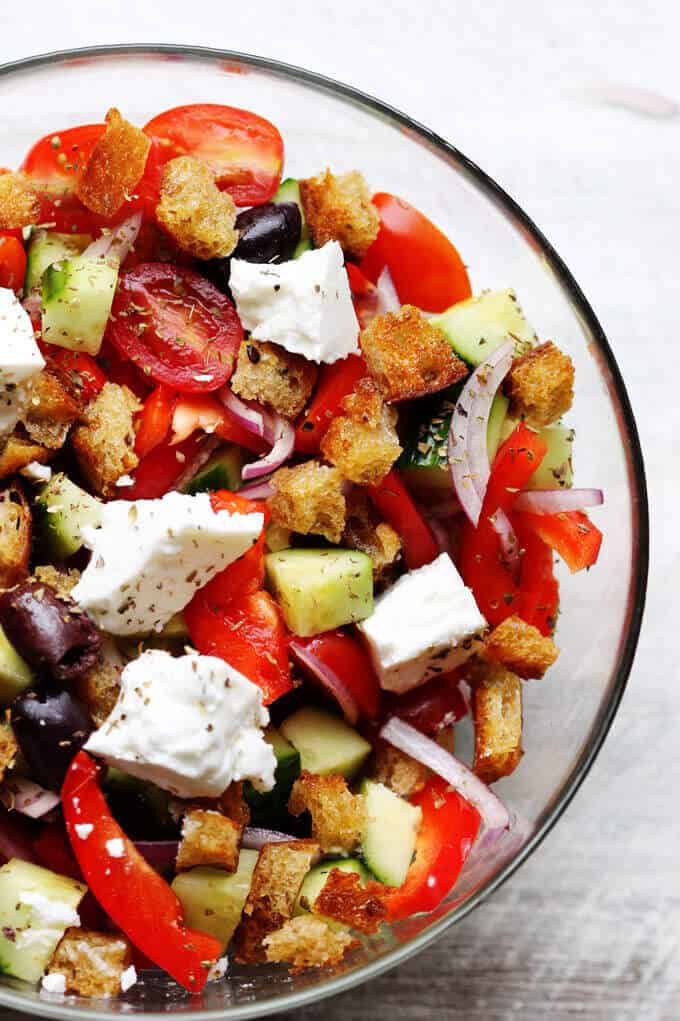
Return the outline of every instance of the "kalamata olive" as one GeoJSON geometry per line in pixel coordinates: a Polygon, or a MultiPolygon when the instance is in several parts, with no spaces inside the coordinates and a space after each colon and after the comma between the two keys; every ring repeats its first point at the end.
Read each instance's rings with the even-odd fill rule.
{"type": "Polygon", "coordinates": [[[300,239],[301,231],[301,217],[299,208],[295,202],[278,204],[268,203],[245,210],[237,216],[235,225],[240,235],[239,241],[233,253],[233,257],[256,263],[277,263],[290,259],[300,239]]]}
{"type": "Polygon", "coordinates": [[[25,660],[37,668],[45,668],[57,681],[67,681],[80,677],[97,662],[101,645],[101,636],[91,619],[77,608],[73,602],[63,599],[47,585],[30,580],[0,595],[0,624],[11,643],[25,660]]]}
{"type": "Polygon", "coordinates": [[[56,790],[60,788],[71,760],[87,740],[94,727],[88,712],[69,692],[22,692],[11,705],[11,723],[22,752],[31,770],[31,778],[45,787],[56,790]]]}

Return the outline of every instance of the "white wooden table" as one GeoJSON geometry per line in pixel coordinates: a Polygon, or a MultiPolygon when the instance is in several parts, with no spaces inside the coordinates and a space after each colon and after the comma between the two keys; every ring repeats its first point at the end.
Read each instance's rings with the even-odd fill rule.
{"type": "MultiPolygon", "coordinates": [[[[328,1021],[396,1015],[408,1021],[437,1016],[474,1021],[544,1021],[547,1017],[647,1021],[676,1021],[680,1016],[680,900],[678,794],[680,787],[680,678],[677,663],[677,590],[680,579],[680,402],[677,381],[680,377],[680,113],[654,116],[606,104],[600,90],[609,83],[647,89],[680,102],[680,7],[676,1],[573,0],[569,3],[427,0],[260,1],[256,4],[176,0],[120,6],[105,0],[61,4],[38,0],[22,7],[8,0],[0,4],[0,62],[59,47],[118,42],[192,42],[270,55],[326,73],[389,100],[450,139],[501,182],[533,216],[575,272],[609,336],[628,385],[641,430],[652,499],[653,554],[646,623],[628,693],[604,750],[568,813],[533,858],[495,897],[442,941],[398,970],[321,1007],[328,1021]]],[[[299,1012],[304,1021],[319,1017],[319,1007],[299,1012]]]]}

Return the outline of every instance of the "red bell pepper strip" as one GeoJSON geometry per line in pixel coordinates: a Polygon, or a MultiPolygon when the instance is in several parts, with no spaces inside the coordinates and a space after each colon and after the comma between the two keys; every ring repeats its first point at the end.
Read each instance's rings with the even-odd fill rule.
{"type": "Polygon", "coordinates": [[[563,559],[572,573],[593,566],[597,561],[603,538],[602,532],[593,524],[583,511],[573,511],[546,515],[541,515],[530,513],[522,513],[521,518],[525,525],[538,536],[563,559]]]}
{"type": "Polygon", "coordinates": [[[309,407],[302,415],[296,427],[295,448],[297,452],[307,454],[318,453],[321,441],[332,419],[339,413],[342,400],[352,392],[357,381],[366,374],[366,366],[363,358],[357,355],[350,355],[343,360],[322,367],[318,384],[309,407]]]}
{"type": "Polygon", "coordinates": [[[168,440],[158,445],[144,458],[132,473],[134,485],[120,488],[118,499],[129,500],[159,498],[168,492],[186,469],[186,463],[196,456],[201,440],[197,435],[191,435],[182,443],[171,446],[168,440]]]}
{"type": "Polygon", "coordinates": [[[142,460],[167,437],[172,421],[173,412],[177,396],[176,391],[160,383],[147,398],[137,421],[137,430],[135,444],[135,451],[142,460]]]}
{"type": "Polygon", "coordinates": [[[375,719],[379,710],[381,691],[379,683],[368,656],[357,640],[347,633],[337,630],[331,632],[327,632],[308,638],[296,638],[296,643],[308,650],[325,666],[335,674],[338,679],[351,694],[362,716],[370,720],[375,719]]]}
{"type": "Polygon", "coordinates": [[[482,514],[490,517],[496,510],[501,509],[507,512],[511,510],[518,495],[518,491],[525,487],[547,453],[547,446],[537,433],[530,429],[523,423],[519,423],[499,449],[494,460],[485,496],[482,514]]]}
{"type": "Polygon", "coordinates": [[[41,348],[49,367],[66,378],[70,392],[76,392],[86,405],[99,394],[107,381],[107,377],[95,359],[87,353],[74,351],[48,344],[43,344],[41,348]]]}
{"type": "Polygon", "coordinates": [[[520,586],[519,599],[516,611],[523,620],[536,627],[546,636],[551,635],[555,628],[559,606],[559,586],[554,574],[553,555],[549,546],[525,525],[521,514],[514,514],[512,521],[518,540],[521,552],[520,569],[520,586]]]}
{"type": "Polygon", "coordinates": [[[409,869],[404,883],[387,897],[388,918],[390,922],[406,918],[417,912],[430,911],[439,904],[454,886],[476,838],[481,821],[480,813],[457,792],[452,790],[444,778],[433,776],[422,791],[410,798],[411,803],[421,808],[422,820],[416,843],[414,860],[409,869]]]}
{"type": "Polygon", "coordinates": [[[436,677],[417,688],[402,695],[390,695],[386,700],[384,717],[397,716],[428,736],[433,736],[441,729],[454,723],[467,715],[467,704],[459,688],[460,674],[455,670],[436,677]]]}
{"type": "MultiPolygon", "coordinates": [[[[66,830],[62,822],[56,822],[46,825],[33,844],[34,850],[43,866],[57,873],[82,882],[83,875],[67,837],[66,830]]],[[[89,889],[79,904],[78,913],[82,923],[85,927],[96,930],[100,930],[106,927],[106,916],[89,889]]]]}
{"type": "Polygon", "coordinates": [[[210,966],[221,953],[221,944],[211,936],[186,927],[182,923],[182,910],[180,902],[164,879],[146,862],[112,816],[99,784],[99,768],[86,752],[80,751],[71,762],[61,793],[63,810],[70,842],[86,882],[102,907],[114,922],[142,952],[191,992],[200,992],[207,980],[210,966]],[[86,840],[79,838],[76,827],[80,825],[89,825],[93,828],[86,840]],[[122,847],[122,855],[111,853],[112,841],[117,850],[122,847]]]}
{"type": "Polygon", "coordinates": [[[105,335],[98,357],[98,363],[110,381],[120,385],[125,385],[143,402],[151,391],[153,386],[150,378],[146,376],[128,359],[121,355],[105,335]]]}
{"type": "Polygon", "coordinates": [[[407,489],[396,470],[391,470],[379,485],[366,487],[370,498],[388,523],[397,531],[402,542],[405,561],[409,570],[413,570],[433,561],[439,554],[439,549],[430,528],[416,507],[407,489]]]}

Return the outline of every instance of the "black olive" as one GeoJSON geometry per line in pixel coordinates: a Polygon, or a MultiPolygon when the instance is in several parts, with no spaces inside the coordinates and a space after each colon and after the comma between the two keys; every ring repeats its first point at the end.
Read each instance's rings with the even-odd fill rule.
{"type": "Polygon", "coordinates": [[[97,662],[101,645],[101,636],[91,619],[77,608],[73,602],[60,597],[48,586],[36,581],[28,581],[0,595],[0,625],[11,643],[25,660],[35,667],[46,669],[56,681],[67,681],[80,677],[97,662]]]}
{"type": "Polygon", "coordinates": [[[215,258],[201,262],[197,270],[212,283],[234,303],[229,284],[231,266],[229,257],[224,258],[215,258]]]}
{"type": "Polygon", "coordinates": [[[33,780],[48,788],[59,790],[71,760],[84,744],[94,729],[92,721],[86,709],[66,691],[61,692],[23,693],[14,700],[11,707],[11,723],[22,752],[28,763],[33,780]]]}
{"type": "Polygon", "coordinates": [[[302,225],[300,211],[296,203],[268,203],[242,211],[237,217],[235,225],[240,235],[239,241],[233,253],[233,257],[256,263],[279,263],[291,258],[300,239],[302,225]]]}

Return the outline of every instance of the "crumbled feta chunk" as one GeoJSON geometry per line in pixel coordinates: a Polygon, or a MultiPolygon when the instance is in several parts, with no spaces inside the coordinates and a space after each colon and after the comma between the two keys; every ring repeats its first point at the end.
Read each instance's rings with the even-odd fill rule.
{"type": "Polygon", "coordinates": [[[64,994],[66,990],[66,976],[62,973],[54,972],[43,976],[41,984],[42,990],[49,993],[64,994]]]}
{"type": "Polygon", "coordinates": [[[93,733],[85,746],[88,751],[130,774],[154,783],[181,798],[217,797],[234,781],[248,779],[260,790],[270,790],[274,782],[275,757],[270,746],[263,740],[262,729],[269,721],[260,689],[223,660],[192,653],[175,659],[164,651],[150,650],[128,664],[122,672],[120,694],[115,707],[100,729],[93,733]]]}
{"type": "Polygon", "coordinates": [[[49,482],[52,476],[52,471],[49,465],[45,465],[33,460],[20,471],[22,475],[32,481],[38,483],[42,483],[49,482]]]}
{"type": "Polygon", "coordinates": [[[210,968],[208,974],[208,981],[217,981],[222,979],[226,974],[228,967],[228,956],[224,956],[217,959],[210,968]]]}
{"type": "Polygon", "coordinates": [[[125,852],[125,846],[122,838],[112,838],[105,842],[106,849],[109,855],[114,858],[122,858],[125,852]]]}
{"type": "Polygon", "coordinates": [[[119,488],[123,488],[130,487],[134,485],[135,481],[130,475],[125,474],[116,479],[115,486],[119,488]]]}
{"type": "Polygon", "coordinates": [[[359,351],[358,339],[359,327],[354,310],[341,247],[336,241],[329,241],[322,248],[305,253],[300,258],[277,265],[252,263],[237,259],[231,261],[230,286],[243,325],[254,338],[273,342],[312,361],[332,363],[359,351]]]}
{"type": "Polygon", "coordinates": [[[214,513],[207,492],[191,496],[172,492],[159,499],[134,501],[112,501],[103,505],[100,525],[82,527],[82,539],[93,555],[72,594],[75,601],[93,617],[102,630],[115,635],[144,634],[160,629],[177,612],[184,608],[197,590],[250,548],[261,532],[264,519],[262,513],[234,514],[225,509],[214,513]]]}
{"type": "Polygon", "coordinates": [[[77,836],[80,840],[85,840],[89,837],[93,830],[93,825],[88,823],[82,824],[75,824],[74,828],[77,836]]]}
{"type": "Polygon", "coordinates": [[[448,555],[442,554],[432,562],[403,576],[375,602],[374,614],[358,625],[368,644],[373,663],[382,687],[387,690],[403,692],[420,685],[435,675],[450,670],[465,660],[475,651],[476,642],[487,623],[478,608],[471,590],[466,587],[448,555]]]}
{"type": "Polygon", "coordinates": [[[134,965],[131,965],[122,973],[120,981],[121,990],[124,994],[126,992],[137,983],[137,973],[134,965]]]}
{"type": "Polygon", "coordinates": [[[25,383],[45,367],[45,362],[36,343],[30,318],[12,290],[0,287],[0,382],[3,386],[25,383]]]}

